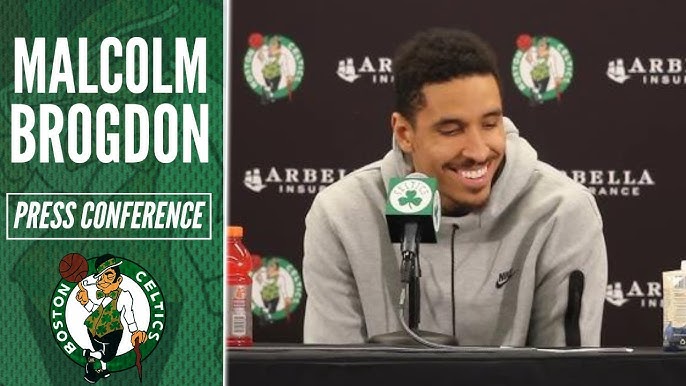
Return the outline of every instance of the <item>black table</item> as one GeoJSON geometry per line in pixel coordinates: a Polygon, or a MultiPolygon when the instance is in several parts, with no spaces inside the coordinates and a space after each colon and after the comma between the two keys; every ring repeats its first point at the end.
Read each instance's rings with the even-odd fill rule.
{"type": "Polygon", "coordinates": [[[416,386],[451,385],[584,385],[620,386],[637,385],[686,385],[686,353],[665,352],[660,348],[639,348],[629,352],[557,352],[525,350],[492,350],[488,352],[449,352],[430,349],[381,347],[373,345],[357,346],[261,345],[246,349],[232,349],[226,352],[228,363],[227,381],[230,386],[256,385],[265,386],[281,385],[352,386],[372,385],[379,386],[411,385],[416,386]]]}

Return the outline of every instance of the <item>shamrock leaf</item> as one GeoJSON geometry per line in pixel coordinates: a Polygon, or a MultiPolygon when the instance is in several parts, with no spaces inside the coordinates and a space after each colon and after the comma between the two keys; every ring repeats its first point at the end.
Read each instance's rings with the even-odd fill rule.
{"type": "Polygon", "coordinates": [[[417,206],[419,206],[421,202],[421,198],[416,196],[417,192],[414,190],[407,190],[404,197],[400,197],[399,200],[400,205],[405,206],[403,205],[408,205],[410,209],[412,209],[412,205],[417,206]]]}

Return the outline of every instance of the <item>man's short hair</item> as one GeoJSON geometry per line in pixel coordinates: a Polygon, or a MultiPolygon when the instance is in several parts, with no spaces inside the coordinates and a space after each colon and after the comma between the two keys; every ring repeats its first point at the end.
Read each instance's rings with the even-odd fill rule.
{"type": "Polygon", "coordinates": [[[443,28],[434,28],[418,33],[399,47],[393,61],[394,83],[396,98],[396,111],[414,123],[415,113],[424,106],[425,101],[422,89],[425,85],[445,82],[458,78],[474,75],[493,75],[500,86],[500,77],[497,69],[496,56],[488,44],[478,36],[470,32],[460,30],[443,28]]]}

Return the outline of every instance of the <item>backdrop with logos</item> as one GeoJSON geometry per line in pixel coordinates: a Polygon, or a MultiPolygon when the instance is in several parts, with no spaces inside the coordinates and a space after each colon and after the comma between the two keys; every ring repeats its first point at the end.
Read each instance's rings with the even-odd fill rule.
{"type": "Polygon", "coordinates": [[[651,5],[614,0],[586,4],[525,0],[519,2],[431,0],[321,2],[312,0],[295,2],[268,0],[259,2],[238,1],[232,2],[230,33],[230,103],[229,222],[245,226],[245,243],[255,256],[256,267],[254,292],[255,340],[265,342],[300,342],[306,297],[301,280],[304,217],[317,191],[357,168],[382,157],[391,144],[390,115],[393,108],[392,59],[396,46],[420,29],[437,26],[471,29],[490,43],[498,55],[506,113],[538,151],[539,157],[593,190],[603,217],[609,260],[609,272],[602,341],[604,345],[661,345],[662,298],[661,271],[676,269],[685,255],[680,216],[686,212],[686,187],[679,167],[686,126],[680,116],[686,94],[686,41],[679,38],[686,4],[673,0],[651,5]],[[534,70],[535,62],[542,63],[546,70],[534,70]]]}

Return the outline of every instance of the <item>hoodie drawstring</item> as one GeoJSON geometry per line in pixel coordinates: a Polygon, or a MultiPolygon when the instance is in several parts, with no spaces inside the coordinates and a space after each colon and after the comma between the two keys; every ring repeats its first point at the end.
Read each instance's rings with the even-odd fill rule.
{"type": "Polygon", "coordinates": [[[452,332],[453,336],[456,336],[456,329],[455,306],[455,236],[456,232],[459,228],[458,224],[453,224],[451,239],[451,293],[452,315],[452,332]]]}

